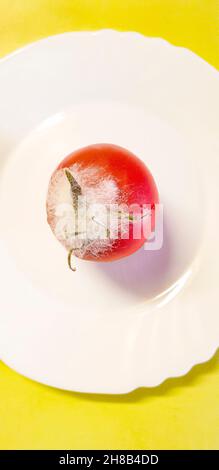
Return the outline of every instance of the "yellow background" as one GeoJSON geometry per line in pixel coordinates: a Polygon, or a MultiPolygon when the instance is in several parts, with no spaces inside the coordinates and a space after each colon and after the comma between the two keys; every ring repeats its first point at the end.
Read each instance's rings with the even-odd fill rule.
{"type": "MultiPolygon", "coordinates": [[[[152,389],[141,389],[125,396],[109,396],[87,395],[64,392],[35,383],[18,375],[4,365],[0,363],[0,449],[34,449],[38,448],[99,449],[210,449],[219,447],[219,352],[209,363],[195,367],[186,377],[169,380],[158,388],[152,389]]],[[[190,48],[219,69],[219,0],[0,0],[0,55],[2,56],[18,47],[42,37],[70,30],[110,28],[125,30],[137,30],[147,35],[164,37],[172,43],[190,48]]]]}

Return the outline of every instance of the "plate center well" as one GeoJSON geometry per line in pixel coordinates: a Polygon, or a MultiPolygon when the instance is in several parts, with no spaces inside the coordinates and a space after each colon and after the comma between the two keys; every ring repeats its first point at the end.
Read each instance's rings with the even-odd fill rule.
{"type": "Polygon", "coordinates": [[[175,284],[189,269],[198,251],[202,230],[204,209],[200,211],[201,189],[198,173],[192,169],[192,150],[185,137],[170,125],[146,113],[143,109],[116,103],[88,103],[50,117],[24,139],[9,158],[2,176],[0,201],[2,236],[14,263],[36,287],[42,289],[49,296],[75,306],[81,311],[93,310],[100,311],[104,308],[104,314],[113,310],[132,308],[139,302],[152,300],[175,284]],[[65,250],[57,241],[51,232],[46,220],[45,202],[49,178],[59,162],[69,153],[82,146],[104,142],[122,146],[134,153],[145,162],[155,178],[163,207],[163,216],[162,242],[158,249],[140,250],[130,257],[111,263],[96,263],[77,260],[77,273],[70,272],[67,266],[65,250]]]}

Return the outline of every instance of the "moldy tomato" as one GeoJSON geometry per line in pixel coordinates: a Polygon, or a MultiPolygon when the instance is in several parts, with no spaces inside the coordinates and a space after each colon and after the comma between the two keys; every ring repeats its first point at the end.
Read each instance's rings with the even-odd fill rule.
{"type": "Polygon", "coordinates": [[[132,254],[142,246],[148,237],[145,222],[149,216],[151,229],[154,230],[155,212],[155,206],[159,201],[158,191],[154,180],[149,170],[141,160],[126,149],[110,144],[96,144],[77,150],[69,155],[62,161],[54,172],[50,180],[47,198],[47,216],[48,222],[57,239],[63,244],[68,251],[68,259],[69,265],[72,270],[71,259],[72,254],[83,259],[98,261],[113,261],[132,254]]]}

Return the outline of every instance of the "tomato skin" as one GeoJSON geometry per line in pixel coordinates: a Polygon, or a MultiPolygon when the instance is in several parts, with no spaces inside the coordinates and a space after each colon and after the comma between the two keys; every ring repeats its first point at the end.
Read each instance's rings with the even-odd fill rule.
{"type": "MultiPolygon", "coordinates": [[[[95,144],[77,150],[70,154],[58,165],[57,170],[68,168],[77,163],[80,167],[85,168],[92,165],[96,167],[100,170],[100,177],[105,177],[110,176],[117,184],[120,191],[125,197],[119,203],[124,203],[129,206],[134,205],[142,206],[145,205],[151,205],[151,212],[152,228],[154,224],[154,216],[155,206],[159,201],[158,191],[152,175],[144,163],[136,156],[124,148],[110,144],[95,144]]],[[[130,255],[139,249],[146,241],[143,233],[140,239],[134,239],[133,234],[133,227],[130,223],[129,236],[128,240],[120,238],[116,240],[113,249],[100,255],[97,259],[90,255],[83,256],[83,259],[99,261],[113,261],[130,255]]],[[[135,214],[135,210],[133,210],[133,215],[135,214]]]]}

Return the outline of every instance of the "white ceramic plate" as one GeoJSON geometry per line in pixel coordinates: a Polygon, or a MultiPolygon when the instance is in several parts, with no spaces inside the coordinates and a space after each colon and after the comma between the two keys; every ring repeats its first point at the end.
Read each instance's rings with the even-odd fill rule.
{"type": "Polygon", "coordinates": [[[65,389],[87,392],[124,393],[141,386],[155,386],[167,378],[184,374],[195,364],[209,359],[216,350],[219,340],[219,306],[218,289],[219,267],[218,219],[219,91],[219,73],[188,50],[175,47],[160,39],[147,38],[135,33],[121,33],[113,31],[94,32],[69,33],[42,40],[15,53],[0,61],[0,141],[1,163],[0,194],[1,255],[0,276],[1,288],[0,307],[0,355],[3,361],[19,372],[40,382],[65,389]],[[49,177],[59,161],[68,153],[79,147],[98,142],[111,142],[128,148],[145,161],[156,179],[164,209],[164,232],[163,245],[160,250],[140,251],[127,259],[107,264],[102,264],[79,261],[77,273],[73,273],[66,267],[66,253],[53,236],[46,222],[45,199],[49,177]]]}

